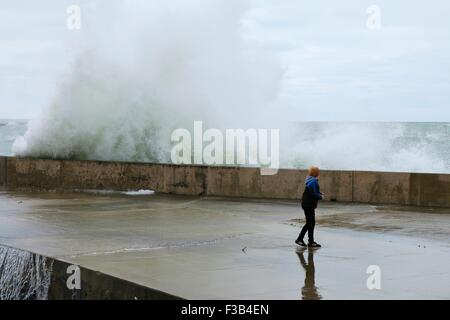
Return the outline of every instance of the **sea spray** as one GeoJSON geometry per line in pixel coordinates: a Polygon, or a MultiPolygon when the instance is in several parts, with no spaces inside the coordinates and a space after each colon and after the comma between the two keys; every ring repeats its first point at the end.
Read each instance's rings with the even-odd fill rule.
{"type": "Polygon", "coordinates": [[[74,64],[72,71],[62,83],[57,95],[43,111],[40,117],[30,122],[26,134],[15,141],[13,151],[16,155],[53,158],[169,162],[170,158],[170,137],[173,130],[179,127],[190,127],[195,120],[202,120],[212,127],[244,127],[257,122],[262,110],[277,97],[282,72],[277,63],[262,50],[251,49],[243,38],[242,21],[249,8],[249,2],[240,0],[200,0],[138,1],[113,1],[106,8],[85,14],[87,21],[83,21],[84,44],[85,48],[74,64]]]}
{"type": "Polygon", "coordinates": [[[360,170],[408,172],[450,173],[450,125],[445,123],[367,123],[361,122],[347,123],[331,122],[295,124],[289,127],[285,133],[282,153],[282,167],[305,168],[314,164],[326,169],[339,170],[360,170]]]}
{"type": "Polygon", "coordinates": [[[52,260],[46,258],[36,254],[8,247],[0,246],[0,300],[44,300],[48,298],[48,292],[50,285],[52,266],[52,260]]]}

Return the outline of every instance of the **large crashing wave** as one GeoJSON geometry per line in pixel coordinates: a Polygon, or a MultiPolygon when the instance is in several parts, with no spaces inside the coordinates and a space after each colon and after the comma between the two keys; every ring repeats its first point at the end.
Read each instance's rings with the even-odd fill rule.
{"type": "Polygon", "coordinates": [[[180,127],[191,129],[195,120],[203,120],[208,127],[221,128],[281,128],[281,167],[305,168],[313,164],[328,169],[443,172],[450,172],[449,126],[443,126],[437,131],[430,125],[410,133],[407,128],[419,128],[412,124],[407,125],[328,123],[296,124],[282,127],[275,111],[268,112],[270,122],[263,121],[264,109],[277,98],[282,76],[280,68],[259,44],[250,44],[246,41],[242,24],[250,7],[248,0],[178,0],[156,1],[136,0],[130,1],[116,0],[97,8],[83,8],[83,50],[76,60],[70,73],[63,80],[56,96],[44,109],[40,117],[29,123],[26,133],[15,141],[12,152],[20,156],[72,159],[107,160],[147,162],[170,162],[170,137],[173,130],[180,127]]]}
{"type": "Polygon", "coordinates": [[[240,0],[189,0],[149,1],[138,0],[134,1],[113,1],[99,10],[83,12],[84,51],[77,59],[69,76],[64,80],[56,97],[43,111],[39,118],[29,123],[27,132],[13,143],[13,152],[18,156],[129,161],[170,161],[170,133],[178,127],[191,128],[194,120],[202,120],[210,126],[233,128],[256,117],[260,108],[264,107],[277,96],[281,74],[279,66],[261,51],[249,48],[243,39],[241,22],[249,8],[249,2],[240,0]]]}

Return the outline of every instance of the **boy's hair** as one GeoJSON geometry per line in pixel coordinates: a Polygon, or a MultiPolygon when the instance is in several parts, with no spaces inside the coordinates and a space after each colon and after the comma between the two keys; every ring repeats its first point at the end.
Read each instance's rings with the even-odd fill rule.
{"type": "Polygon", "coordinates": [[[313,166],[309,168],[308,173],[310,176],[314,177],[318,177],[320,172],[320,169],[317,167],[313,166]]]}

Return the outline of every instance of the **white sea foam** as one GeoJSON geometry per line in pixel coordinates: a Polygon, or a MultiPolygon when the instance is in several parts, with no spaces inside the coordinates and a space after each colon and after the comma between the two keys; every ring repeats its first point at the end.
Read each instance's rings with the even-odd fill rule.
{"type": "Polygon", "coordinates": [[[155,191],[149,190],[139,190],[137,191],[132,191],[122,192],[126,195],[131,196],[146,196],[155,194],[155,191]]]}
{"type": "Polygon", "coordinates": [[[291,167],[306,167],[312,163],[327,169],[348,170],[394,171],[415,172],[425,172],[446,173],[450,172],[450,158],[449,130],[445,130],[445,124],[424,124],[380,123],[313,123],[309,124],[298,125],[290,131],[289,136],[297,138],[295,140],[288,138],[283,153],[285,159],[284,166],[291,167]],[[432,135],[427,135],[427,132],[432,132],[432,135]]]}

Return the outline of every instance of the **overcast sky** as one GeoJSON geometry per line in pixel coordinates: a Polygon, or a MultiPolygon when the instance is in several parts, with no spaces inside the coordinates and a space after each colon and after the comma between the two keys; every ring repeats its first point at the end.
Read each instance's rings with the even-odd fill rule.
{"type": "MultiPolygon", "coordinates": [[[[277,107],[280,114],[288,120],[389,121],[450,121],[450,18],[450,2],[443,0],[426,1],[418,0],[385,0],[376,2],[361,0],[326,1],[322,0],[253,0],[253,7],[244,21],[245,37],[273,52],[280,61],[286,73],[277,107]],[[381,29],[374,30],[367,27],[367,8],[374,3],[381,9],[381,29]]],[[[70,63],[76,55],[79,34],[66,30],[67,5],[77,3],[83,8],[93,4],[107,5],[108,1],[60,1],[0,0],[0,118],[35,118],[41,107],[49,103],[65,73],[70,72],[70,63]]]]}

